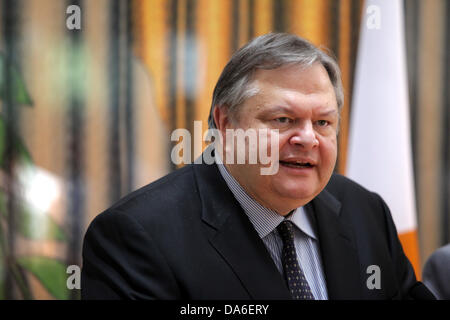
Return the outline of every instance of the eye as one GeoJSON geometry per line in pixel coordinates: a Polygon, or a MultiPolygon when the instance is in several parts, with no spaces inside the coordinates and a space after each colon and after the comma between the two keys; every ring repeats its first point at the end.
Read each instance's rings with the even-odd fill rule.
{"type": "Polygon", "coordinates": [[[330,122],[326,120],[320,120],[316,121],[316,124],[321,127],[324,127],[330,124],[330,122]]]}
{"type": "Polygon", "coordinates": [[[290,122],[291,121],[290,118],[286,117],[279,117],[281,118],[276,118],[275,121],[281,124],[286,124],[290,122]]]}

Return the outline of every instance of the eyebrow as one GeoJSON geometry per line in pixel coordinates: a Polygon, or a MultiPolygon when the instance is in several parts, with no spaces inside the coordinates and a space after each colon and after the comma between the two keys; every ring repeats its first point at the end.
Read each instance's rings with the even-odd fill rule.
{"type": "Polygon", "coordinates": [[[324,117],[324,116],[328,116],[338,114],[338,111],[335,109],[331,109],[333,110],[329,110],[322,112],[321,112],[317,115],[324,117]]]}
{"type": "MultiPolygon", "coordinates": [[[[295,113],[292,109],[282,106],[277,106],[273,107],[270,107],[262,113],[265,114],[271,114],[280,112],[282,113],[291,114],[295,114],[295,113]]],[[[332,116],[339,114],[337,113],[339,112],[335,109],[330,109],[332,110],[326,110],[318,113],[317,115],[321,117],[332,116]]]]}
{"type": "Polygon", "coordinates": [[[268,107],[265,111],[264,109],[263,113],[266,114],[281,113],[292,114],[294,113],[291,109],[283,106],[276,106],[272,107],[268,107]]]}

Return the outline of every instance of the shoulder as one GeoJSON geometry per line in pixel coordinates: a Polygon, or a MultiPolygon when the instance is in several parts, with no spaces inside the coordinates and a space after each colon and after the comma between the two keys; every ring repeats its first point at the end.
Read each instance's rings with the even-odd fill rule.
{"type": "Polygon", "coordinates": [[[376,193],[371,191],[354,181],[344,176],[337,174],[333,174],[325,190],[331,194],[340,204],[340,216],[349,223],[356,226],[355,233],[372,233],[377,231],[386,236],[391,237],[396,231],[389,208],[383,199],[376,193]]]}
{"type": "Polygon", "coordinates": [[[448,266],[450,263],[450,243],[438,249],[432,254],[428,260],[426,265],[431,265],[435,264],[445,266],[443,265],[448,266]]]}
{"type": "Polygon", "coordinates": [[[195,188],[192,187],[195,185],[193,170],[192,169],[192,165],[188,165],[180,169],[178,169],[155,181],[132,192],[112,205],[110,209],[123,211],[127,211],[136,207],[138,207],[144,204],[148,206],[150,202],[154,205],[161,204],[167,205],[175,200],[181,200],[181,198],[188,196],[185,191],[189,188],[190,192],[195,192],[195,188]]]}
{"type": "Polygon", "coordinates": [[[334,173],[331,178],[329,182],[325,188],[328,192],[332,194],[338,201],[343,202],[361,202],[373,204],[383,201],[379,195],[367,189],[358,183],[342,175],[334,173]]]}
{"type": "Polygon", "coordinates": [[[450,281],[450,271],[449,267],[450,261],[450,243],[438,249],[429,257],[424,266],[423,273],[423,281],[425,284],[433,293],[438,299],[450,299],[450,289],[447,285],[450,281]]]}
{"type": "Polygon", "coordinates": [[[121,199],[96,217],[93,222],[100,220],[109,221],[112,223],[117,223],[116,219],[121,219],[132,220],[146,229],[151,226],[154,228],[159,228],[175,219],[183,218],[178,213],[183,210],[187,214],[191,214],[194,210],[189,209],[198,206],[199,201],[198,190],[196,183],[192,166],[188,165],[169,174],[129,194],[121,199]]]}
{"type": "Polygon", "coordinates": [[[347,191],[362,193],[364,193],[371,192],[358,183],[351,179],[340,174],[334,173],[333,173],[326,187],[327,189],[332,191],[336,193],[340,193],[337,191],[342,191],[349,192],[347,191]]]}

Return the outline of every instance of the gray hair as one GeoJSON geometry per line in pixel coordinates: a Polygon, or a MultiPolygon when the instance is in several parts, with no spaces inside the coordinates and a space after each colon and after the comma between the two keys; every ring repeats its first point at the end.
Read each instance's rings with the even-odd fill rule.
{"type": "Polygon", "coordinates": [[[306,40],[296,35],[284,33],[271,33],[257,37],[235,52],[221,74],[213,92],[213,98],[208,121],[209,129],[216,128],[213,116],[214,107],[228,107],[230,112],[235,112],[237,107],[244,102],[244,100],[256,94],[258,90],[250,85],[254,71],[258,69],[274,69],[289,64],[299,64],[307,67],[316,62],[322,63],[327,72],[335,92],[339,112],[344,102],[344,96],[339,66],[335,59],[306,40]]]}

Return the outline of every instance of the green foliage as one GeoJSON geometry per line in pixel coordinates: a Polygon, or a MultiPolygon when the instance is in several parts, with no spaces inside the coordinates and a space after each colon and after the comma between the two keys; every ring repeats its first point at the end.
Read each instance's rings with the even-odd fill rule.
{"type": "Polygon", "coordinates": [[[5,100],[6,87],[5,82],[6,84],[5,76],[8,70],[11,77],[11,90],[13,99],[15,103],[32,106],[32,101],[26,89],[25,83],[23,79],[16,66],[10,63],[6,64],[6,60],[4,55],[0,53],[0,99],[5,100]]]}
{"type": "MultiPolygon", "coordinates": [[[[17,231],[24,237],[33,240],[50,240],[63,242],[67,240],[67,237],[63,229],[56,223],[52,217],[45,213],[38,213],[32,210],[35,210],[24,201],[19,201],[17,209],[17,214],[16,223],[17,231]]],[[[6,196],[2,190],[0,190],[0,211],[6,219],[6,196]]]]}
{"type": "MultiPolygon", "coordinates": [[[[19,159],[18,160],[23,164],[32,164],[32,158],[30,154],[26,148],[21,138],[14,134],[13,138],[14,150],[19,159]]],[[[7,126],[6,122],[0,114],[0,167],[4,169],[5,162],[5,158],[6,138],[6,134],[7,126]]]]}
{"type": "MultiPolygon", "coordinates": [[[[24,256],[11,261],[7,265],[5,258],[7,246],[4,227],[8,228],[7,219],[8,210],[7,205],[7,195],[0,188],[0,299],[4,298],[4,278],[6,267],[10,270],[19,289],[25,298],[32,298],[31,292],[25,279],[22,270],[26,270],[35,276],[55,299],[69,299],[69,292],[66,285],[67,275],[65,265],[56,259],[38,256],[24,256]]],[[[35,240],[67,241],[67,237],[64,231],[48,214],[36,211],[21,198],[15,205],[14,217],[16,227],[15,232],[28,239],[35,240]]],[[[32,101],[26,88],[24,80],[16,66],[9,61],[7,62],[4,55],[0,53],[0,99],[5,101],[6,89],[10,90],[13,105],[32,105],[32,101]],[[6,81],[8,81],[8,88],[6,88],[6,81]],[[9,79],[4,79],[7,74],[9,79]]],[[[15,162],[26,166],[33,165],[32,158],[18,132],[10,132],[7,137],[8,124],[4,117],[0,114],[0,169],[5,169],[5,154],[8,138],[12,144],[13,158],[15,162]]]]}
{"type": "MultiPolygon", "coordinates": [[[[4,246],[4,238],[3,229],[0,225],[0,300],[4,300],[5,299],[4,292],[5,269],[4,263],[5,259],[4,246]]],[[[4,212],[2,207],[2,203],[0,201],[0,212],[4,212]]]]}
{"type": "Polygon", "coordinates": [[[66,236],[64,232],[55,222],[51,217],[46,214],[33,214],[30,212],[34,209],[27,208],[26,206],[22,205],[18,213],[19,214],[18,229],[19,233],[25,237],[34,240],[43,240],[66,241],[66,236]]]}
{"type": "Polygon", "coordinates": [[[66,285],[67,277],[65,264],[55,259],[39,256],[27,256],[25,257],[21,257],[17,259],[17,263],[23,268],[31,273],[37,278],[53,297],[57,299],[64,300],[69,299],[69,292],[66,285]]]}

